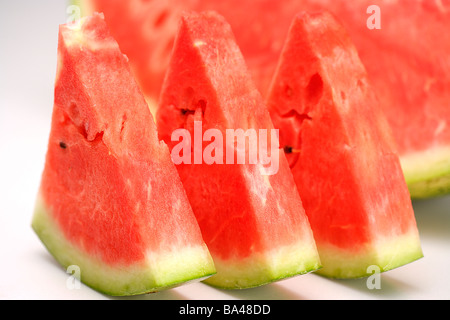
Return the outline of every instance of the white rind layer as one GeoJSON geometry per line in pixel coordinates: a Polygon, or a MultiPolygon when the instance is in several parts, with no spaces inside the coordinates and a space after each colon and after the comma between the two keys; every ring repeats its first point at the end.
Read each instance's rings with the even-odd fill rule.
{"type": "Polygon", "coordinates": [[[148,253],[145,260],[132,265],[108,265],[97,257],[91,255],[81,250],[68,241],[51,216],[41,197],[38,197],[32,223],[32,227],[48,250],[63,267],[77,266],[81,272],[80,281],[98,291],[113,296],[128,296],[155,292],[178,286],[186,282],[203,280],[215,273],[215,268],[208,249],[204,246],[177,248],[170,252],[158,253],[148,253]]]}
{"type": "Polygon", "coordinates": [[[246,258],[233,259],[233,258],[224,260],[217,257],[214,258],[217,274],[203,281],[212,286],[224,289],[242,289],[260,286],[283,279],[316,271],[322,267],[320,259],[315,245],[308,245],[303,242],[278,248],[265,253],[255,253],[246,258]]]}
{"type": "Polygon", "coordinates": [[[370,276],[373,271],[373,267],[380,272],[384,272],[407,264],[423,257],[419,236],[415,229],[406,234],[370,244],[358,250],[346,249],[338,248],[334,246],[323,244],[318,244],[319,252],[324,267],[316,273],[331,278],[339,278],[343,279],[358,278],[370,276]]]}
{"type": "Polygon", "coordinates": [[[424,151],[403,155],[400,158],[402,167],[409,190],[412,198],[427,198],[446,194],[450,193],[450,147],[434,147],[424,151]]]}

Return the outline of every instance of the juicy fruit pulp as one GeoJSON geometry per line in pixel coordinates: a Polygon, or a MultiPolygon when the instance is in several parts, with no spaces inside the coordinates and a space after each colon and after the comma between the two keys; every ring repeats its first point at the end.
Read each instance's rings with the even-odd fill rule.
{"type": "MultiPolygon", "coordinates": [[[[181,164],[177,166],[189,199],[217,269],[217,274],[204,281],[211,285],[224,288],[247,288],[318,269],[320,264],[312,233],[285,156],[279,152],[279,173],[266,176],[264,166],[260,164],[181,164]]],[[[184,128],[192,132],[196,121],[201,122],[204,131],[213,127],[223,133],[227,130],[273,129],[273,125],[262,98],[254,86],[228,23],[220,16],[212,12],[186,14],[182,18],[162,92],[157,115],[158,132],[171,150],[175,144],[172,140],[174,130],[184,128]]]]}
{"type": "MultiPolygon", "coordinates": [[[[342,5],[334,4],[333,11],[347,28],[358,49],[359,55],[367,70],[371,81],[380,101],[380,107],[387,117],[397,145],[403,170],[412,198],[423,198],[450,193],[450,108],[450,35],[444,31],[450,29],[450,1],[409,1],[409,2],[381,0],[374,1],[366,0],[356,2],[342,1],[342,5]],[[365,26],[358,13],[366,10],[371,5],[376,5],[380,8],[381,22],[381,29],[371,30],[365,26]]],[[[369,14],[363,18],[368,19],[369,14]]]]}
{"type": "Polygon", "coordinates": [[[214,266],[166,145],[159,141],[155,125],[147,105],[130,71],[127,58],[120,52],[118,44],[111,35],[101,15],[95,14],[76,23],[60,26],[58,53],[58,68],[55,86],[55,97],[51,130],[46,161],[39,192],[38,202],[32,224],[33,228],[48,249],[63,266],[76,265],[81,268],[81,281],[99,291],[112,295],[132,295],[162,290],[195,279],[202,279],[215,273],[214,266]]]}
{"type": "Polygon", "coordinates": [[[273,80],[267,104],[275,126],[280,129],[280,143],[286,151],[290,165],[312,227],[323,266],[319,273],[332,277],[347,278],[367,276],[367,267],[377,265],[383,272],[422,257],[419,239],[413,209],[391,133],[384,117],[379,111],[377,100],[371,87],[364,67],[360,61],[356,50],[344,28],[329,14],[306,15],[301,13],[294,19],[273,80]]]}
{"type": "Polygon", "coordinates": [[[169,59],[179,17],[183,10],[215,10],[226,18],[235,33],[237,42],[245,58],[257,87],[266,96],[291,21],[296,13],[303,10],[315,11],[328,10],[338,17],[349,31],[381,102],[380,106],[386,114],[399,148],[402,167],[413,198],[427,197],[448,193],[450,189],[450,116],[448,109],[450,98],[450,36],[448,32],[450,20],[450,7],[447,1],[410,1],[366,0],[353,1],[343,0],[286,0],[282,1],[264,0],[174,0],[160,1],[84,0],[80,2],[85,11],[96,10],[105,13],[106,18],[125,53],[129,56],[134,71],[149,101],[157,101],[169,59]],[[369,29],[366,24],[370,16],[366,9],[376,4],[381,10],[381,29],[369,29]]]}

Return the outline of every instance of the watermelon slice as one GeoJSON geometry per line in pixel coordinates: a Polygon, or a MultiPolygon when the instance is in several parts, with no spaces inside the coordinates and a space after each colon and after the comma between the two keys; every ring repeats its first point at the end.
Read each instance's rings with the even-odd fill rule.
{"type": "MultiPolygon", "coordinates": [[[[238,154],[240,146],[227,138],[230,131],[259,132],[264,129],[269,138],[274,129],[262,97],[253,84],[229,24],[219,14],[212,12],[186,14],[182,17],[156,116],[159,134],[172,151],[172,158],[178,154],[178,145],[186,143],[173,138],[173,133],[184,129],[194,142],[188,144],[189,149],[183,150],[194,160],[181,162],[177,168],[191,204],[217,269],[217,274],[204,281],[210,285],[221,288],[234,289],[254,287],[288,277],[313,271],[321,267],[312,232],[285,156],[277,147],[271,154],[273,160],[278,161],[278,170],[269,173],[260,156],[258,162],[251,163],[249,159],[240,163],[231,163],[226,155],[230,149],[232,155],[238,154]],[[215,148],[215,162],[195,161],[197,155],[207,155],[212,144],[222,145],[224,149],[215,148]],[[209,130],[217,130],[212,142],[202,143],[209,130]]],[[[278,136],[263,140],[260,132],[259,141],[265,141],[270,147],[278,145],[278,136]]],[[[245,158],[251,158],[250,148],[246,149],[245,158]]]]}
{"type": "MultiPolygon", "coordinates": [[[[388,120],[398,147],[401,163],[411,196],[415,198],[424,198],[450,193],[450,34],[445,31],[450,29],[450,1],[399,1],[379,0],[345,1],[324,1],[320,7],[330,10],[340,19],[349,32],[358,49],[360,57],[366,68],[383,110],[388,120]],[[367,20],[376,13],[372,11],[366,12],[369,6],[377,5],[380,13],[381,29],[368,29],[367,20]]],[[[314,1],[308,1],[311,8],[314,1]]]]}
{"type": "Polygon", "coordinates": [[[161,0],[138,1],[106,0],[77,0],[86,13],[96,10],[103,12],[124,52],[130,57],[131,64],[154,112],[169,59],[178,19],[183,10],[215,10],[226,18],[235,33],[237,42],[245,58],[256,85],[263,95],[267,94],[290,23],[297,12],[304,10],[314,11],[326,9],[339,18],[350,33],[379,98],[381,107],[386,114],[397,144],[403,170],[413,198],[423,198],[450,193],[450,113],[448,108],[450,100],[450,35],[447,31],[450,27],[450,4],[449,0],[431,1],[412,0],[407,2],[386,0],[286,0],[282,1],[264,0],[161,0]],[[367,22],[373,13],[369,8],[375,4],[380,9],[381,29],[368,29],[367,22]]]}
{"type": "Polygon", "coordinates": [[[323,266],[319,273],[326,276],[340,278],[350,278],[367,276],[367,268],[372,265],[378,266],[381,272],[392,269],[423,257],[411,202],[391,133],[384,116],[379,110],[378,103],[356,49],[346,31],[331,15],[326,13],[313,15],[303,13],[294,19],[274,77],[267,104],[275,126],[280,129],[280,143],[285,151],[312,227],[323,266]]]}
{"type": "Polygon", "coordinates": [[[55,98],[48,151],[32,225],[34,230],[50,252],[62,266],[77,265],[80,269],[82,282],[98,291],[111,295],[134,295],[157,291],[179,285],[192,280],[201,280],[215,273],[215,269],[175,167],[171,160],[167,145],[159,141],[151,113],[130,71],[127,60],[112,37],[101,15],[93,15],[76,23],[60,26],[58,53],[58,68],[55,87],[55,98]]]}

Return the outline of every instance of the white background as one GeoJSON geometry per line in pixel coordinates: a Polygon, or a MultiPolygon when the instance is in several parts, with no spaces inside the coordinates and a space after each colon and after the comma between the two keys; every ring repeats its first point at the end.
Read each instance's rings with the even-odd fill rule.
{"type": "MultiPolygon", "coordinates": [[[[67,20],[66,10],[67,4],[65,0],[15,1],[0,0],[0,204],[0,299],[111,299],[82,285],[80,289],[71,290],[65,285],[69,276],[47,252],[30,227],[35,198],[44,164],[53,100],[53,89],[56,64],[58,25],[67,20]]],[[[300,276],[258,288],[239,291],[218,290],[201,283],[191,284],[160,293],[136,297],[132,299],[299,299],[450,299],[450,197],[413,202],[425,257],[415,262],[381,274],[381,290],[368,290],[365,279],[347,280],[331,280],[312,274],[300,276]]]]}

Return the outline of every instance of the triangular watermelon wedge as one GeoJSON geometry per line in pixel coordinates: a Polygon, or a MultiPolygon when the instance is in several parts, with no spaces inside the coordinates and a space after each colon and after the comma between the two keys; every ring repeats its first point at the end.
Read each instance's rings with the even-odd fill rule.
{"type": "Polygon", "coordinates": [[[97,14],[75,23],[60,26],[58,53],[58,69],[56,78],[54,107],[47,155],[32,226],[39,237],[50,252],[63,267],[73,266],[78,268],[81,282],[103,293],[116,296],[133,295],[163,290],[193,280],[201,280],[215,273],[215,268],[166,145],[158,140],[156,127],[148,107],[130,71],[127,60],[110,34],[102,15],[97,14]]]}
{"type": "MultiPolygon", "coordinates": [[[[230,289],[240,289],[258,286],[284,278],[317,270],[321,267],[312,232],[285,156],[278,148],[271,151],[271,155],[277,155],[271,160],[278,161],[279,168],[270,173],[263,161],[250,163],[250,146],[245,153],[246,161],[230,163],[226,157],[229,149],[234,156],[239,147],[235,147],[234,139],[228,140],[229,131],[258,132],[266,129],[266,142],[272,146],[278,145],[278,136],[272,137],[273,125],[263,99],[254,86],[229,24],[219,15],[213,12],[186,13],[181,20],[158,108],[157,121],[159,135],[169,146],[172,152],[172,158],[189,154],[188,160],[178,163],[177,168],[191,204],[217,269],[217,274],[205,280],[209,285],[230,289]],[[192,140],[174,138],[173,133],[183,129],[192,140]],[[215,153],[215,163],[210,163],[207,159],[198,161],[197,157],[215,153]],[[207,151],[213,142],[224,147],[220,156],[220,148],[214,148],[216,153],[207,151]],[[204,138],[210,130],[215,130],[214,138],[204,138]],[[189,148],[179,148],[186,144],[189,148]]],[[[264,141],[260,133],[259,142],[264,141]]]]}
{"type": "Polygon", "coordinates": [[[120,0],[76,0],[83,12],[100,11],[105,13],[106,19],[123,50],[130,58],[130,62],[141,86],[149,101],[157,101],[170,54],[179,16],[183,10],[214,10],[225,17],[232,27],[241,50],[258,89],[266,96],[292,18],[300,10],[312,12],[325,9],[337,16],[349,32],[372,81],[397,143],[401,162],[411,197],[422,198],[450,194],[450,53],[450,0],[424,1],[360,0],[356,1],[344,0],[169,0],[126,1],[120,0]]]}
{"type": "Polygon", "coordinates": [[[409,193],[402,171],[389,126],[379,107],[378,102],[357,52],[345,29],[328,13],[311,15],[305,14],[297,15],[291,26],[272,85],[267,104],[275,126],[280,129],[280,142],[285,151],[312,227],[323,266],[319,273],[330,277],[347,278],[368,276],[368,267],[375,266],[381,272],[395,268],[422,257],[420,241],[409,193]]]}

